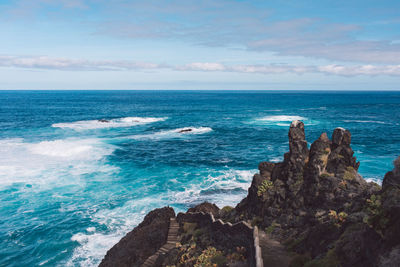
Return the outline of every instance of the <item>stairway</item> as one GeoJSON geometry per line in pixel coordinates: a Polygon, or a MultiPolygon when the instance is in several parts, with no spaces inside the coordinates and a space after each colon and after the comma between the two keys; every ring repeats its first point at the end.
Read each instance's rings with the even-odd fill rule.
{"type": "Polygon", "coordinates": [[[261,231],[259,231],[259,243],[262,251],[262,255],[264,264],[264,266],[273,267],[285,267],[289,266],[290,258],[291,258],[289,254],[281,244],[277,241],[268,236],[265,232],[261,231]]]}
{"type": "Polygon", "coordinates": [[[179,242],[178,232],[179,230],[179,225],[176,221],[175,218],[170,218],[170,222],[169,227],[167,241],[158,251],[148,258],[146,260],[143,264],[142,267],[151,267],[155,266],[155,264],[160,254],[165,254],[169,252],[172,249],[176,247],[176,243],[179,242]]]}

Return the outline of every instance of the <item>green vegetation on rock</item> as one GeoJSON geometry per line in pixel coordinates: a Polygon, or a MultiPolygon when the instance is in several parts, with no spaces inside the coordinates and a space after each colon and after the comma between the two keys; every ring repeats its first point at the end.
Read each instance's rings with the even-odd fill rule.
{"type": "Polygon", "coordinates": [[[262,181],[261,185],[258,186],[257,196],[258,194],[258,196],[262,196],[267,190],[273,187],[273,185],[272,181],[268,180],[263,180],[265,181],[262,181]]]}
{"type": "Polygon", "coordinates": [[[356,174],[356,170],[352,167],[350,166],[349,165],[346,169],[344,174],[343,177],[346,180],[352,180],[354,179],[356,174]]]}

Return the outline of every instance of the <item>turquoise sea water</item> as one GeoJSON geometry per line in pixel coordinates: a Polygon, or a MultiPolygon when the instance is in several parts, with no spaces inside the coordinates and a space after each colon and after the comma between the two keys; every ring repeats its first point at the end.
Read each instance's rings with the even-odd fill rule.
{"type": "Polygon", "coordinates": [[[335,127],[344,127],[352,132],[352,146],[361,164],[359,171],[365,178],[381,180],[386,171],[392,168],[392,162],[400,153],[400,92],[216,92],[164,91],[1,91],[0,96],[0,242],[0,266],[88,266],[97,265],[108,249],[143,219],[146,213],[154,208],[169,205],[180,211],[205,200],[216,202],[219,206],[234,205],[244,197],[260,161],[280,161],[288,148],[287,132],[291,120],[300,119],[305,123],[307,140],[312,143],[324,130],[330,135],[335,127]],[[192,132],[178,132],[186,127],[192,127],[192,132]],[[98,122],[103,118],[110,122],[98,122]]]}

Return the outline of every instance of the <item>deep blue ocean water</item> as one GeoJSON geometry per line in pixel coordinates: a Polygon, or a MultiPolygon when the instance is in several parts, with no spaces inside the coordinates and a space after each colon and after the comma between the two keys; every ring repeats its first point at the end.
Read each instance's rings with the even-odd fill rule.
{"type": "Polygon", "coordinates": [[[305,123],[307,141],[312,142],[325,130],[330,136],[335,127],[348,128],[352,134],[352,146],[361,165],[359,171],[366,179],[381,180],[386,172],[392,168],[392,162],[400,153],[400,92],[286,92],[126,91],[0,91],[0,262],[0,266],[93,266],[99,263],[107,250],[143,219],[146,213],[154,208],[169,205],[179,212],[206,199],[221,206],[237,204],[245,195],[260,161],[280,161],[288,148],[288,129],[291,120],[300,119],[305,123]],[[192,127],[192,131],[179,133],[187,127],[192,127]],[[102,118],[109,122],[99,122],[102,118]]]}

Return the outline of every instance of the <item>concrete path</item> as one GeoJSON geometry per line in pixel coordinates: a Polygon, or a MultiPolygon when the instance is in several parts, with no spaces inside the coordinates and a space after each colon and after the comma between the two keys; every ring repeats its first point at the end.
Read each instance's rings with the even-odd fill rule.
{"type": "Polygon", "coordinates": [[[142,267],[151,267],[155,266],[155,264],[160,254],[165,253],[167,253],[172,249],[176,247],[176,243],[180,241],[178,235],[179,228],[179,224],[176,222],[175,218],[170,218],[170,222],[169,226],[167,242],[154,254],[147,259],[143,264],[142,267]]]}
{"type": "Polygon", "coordinates": [[[288,267],[290,262],[291,258],[289,254],[281,244],[281,243],[275,240],[270,238],[264,231],[259,231],[259,244],[261,248],[264,265],[264,267],[288,267]]]}

